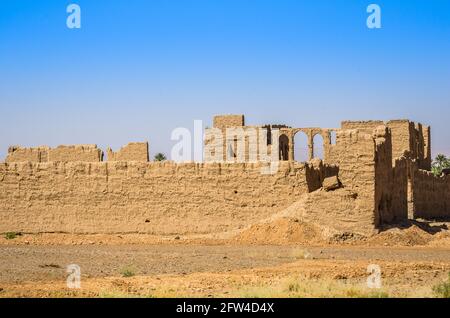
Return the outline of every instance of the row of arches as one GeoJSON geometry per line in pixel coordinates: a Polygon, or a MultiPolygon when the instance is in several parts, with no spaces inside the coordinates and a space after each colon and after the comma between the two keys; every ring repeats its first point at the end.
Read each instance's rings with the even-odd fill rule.
{"type": "MultiPolygon", "coordinates": [[[[300,162],[304,162],[309,160],[311,155],[312,158],[318,158],[324,160],[325,150],[325,142],[323,137],[321,133],[315,133],[312,137],[311,144],[310,144],[308,135],[303,131],[299,130],[293,134],[292,140],[294,147],[294,155],[293,160],[300,162]],[[312,149],[312,155],[311,152],[311,147],[312,149]]],[[[289,155],[290,147],[292,146],[288,136],[286,134],[282,134],[279,138],[280,160],[286,161],[289,160],[289,155]]],[[[326,141],[332,145],[336,144],[336,131],[330,131],[330,138],[326,141]]]]}

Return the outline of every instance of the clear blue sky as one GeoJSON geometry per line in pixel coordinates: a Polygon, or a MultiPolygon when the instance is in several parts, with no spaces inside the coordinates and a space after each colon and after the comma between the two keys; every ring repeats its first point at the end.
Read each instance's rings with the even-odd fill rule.
{"type": "Polygon", "coordinates": [[[203,119],[208,126],[214,114],[229,113],[245,113],[249,124],[280,123],[301,127],[313,126],[338,127],[341,119],[386,119],[406,118],[432,125],[433,151],[450,154],[450,0],[369,1],[349,0],[147,0],[0,0],[0,159],[5,157],[8,145],[17,144],[26,146],[95,143],[104,148],[111,146],[116,149],[130,141],[149,140],[152,155],[161,151],[169,154],[171,149],[170,132],[178,126],[192,128],[194,119],[203,119]],[[366,27],[366,7],[372,2],[382,7],[382,30],[371,30],[366,27]],[[74,31],[66,27],[66,6],[71,3],[80,4],[82,11],[82,28],[74,31]]]}

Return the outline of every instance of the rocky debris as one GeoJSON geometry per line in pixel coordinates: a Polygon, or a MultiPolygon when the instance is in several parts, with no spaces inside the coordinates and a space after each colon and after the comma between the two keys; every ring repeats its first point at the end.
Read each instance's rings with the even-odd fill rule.
{"type": "Polygon", "coordinates": [[[337,189],[341,187],[341,184],[337,176],[333,176],[331,177],[325,178],[322,184],[322,188],[326,191],[331,191],[337,189]]]}
{"type": "Polygon", "coordinates": [[[361,242],[365,240],[366,238],[363,236],[359,234],[350,232],[341,232],[343,233],[338,233],[333,235],[329,240],[329,243],[336,243],[354,241],[361,242]]]}

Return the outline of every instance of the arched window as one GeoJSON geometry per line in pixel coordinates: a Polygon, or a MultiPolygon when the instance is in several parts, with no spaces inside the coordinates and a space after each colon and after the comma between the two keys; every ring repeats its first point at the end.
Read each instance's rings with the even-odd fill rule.
{"type": "Polygon", "coordinates": [[[300,131],[295,134],[294,139],[294,160],[300,162],[305,162],[309,160],[309,159],[308,136],[302,131],[300,131]]]}
{"type": "Polygon", "coordinates": [[[331,141],[331,145],[336,145],[336,131],[331,131],[330,133],[331,141]]]}
{"type": "Polygon", "coordinates": [[[324,150],[323,152],[324,144],[323,138],[320,134],[316,134],[313,139],[313,158],[318,158],[323,160],[323,158],[324,150]]]}
{"type": "Polygon", "coordinates": [[[283,134],[279,138],[279,159],[283,161],[285,161],[289,160],[289,140],[287,136],[283,134]]]}

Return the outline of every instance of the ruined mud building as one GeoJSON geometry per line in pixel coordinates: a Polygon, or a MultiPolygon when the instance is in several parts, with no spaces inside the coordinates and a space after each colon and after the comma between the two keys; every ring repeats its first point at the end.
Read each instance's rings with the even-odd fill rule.
{"type": "MultiPolygon", "coordinates": [[[[45,232],[94,233],[148,233],[160,235],[208,234],[238,230],[277,216],[288,216],[320,226],[329,234],[347,232],[370,235],[387,225],[399,223],[409,218],[437,219],[450,217],[450,176],[436,177],[431,172],[430,127],[404,120],[386,121],[343,121],[340,129],[306,128],[294,128],[281,125],[251,126],[255,130],[267,129],[267,144],[272,144],[271,129],[280,129],[278,150],[281,162],[275,174],[261,174],[260,168],[263,163],[249,153],[245,154],[245,162],[230,162],[224,156],[224,162],[215,162],[208,146],[216,141],[206,139],[204,163],[149,162],[148,143],[131,143],[117,152],[107,149],[107,162],[103,157],[103,152],[94,145],[27,148],[10,147],[5,163],[0,163],[0,232],[16,231],[34,233],[45,232]],[[294,158],[295,138],[296,134],[306,134],[308,142],[308,162],[298,162],[294,158]],[[317,134],[323,138],[323,159],[315,159],[314,141],[317,134]]],[[[243,115],[215,116],[213,128],[224,130],[233,126],[248,131],[243,115]]],[[[225,155],[228,151],[226,141],[222,141],[225,155]]]]}

